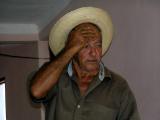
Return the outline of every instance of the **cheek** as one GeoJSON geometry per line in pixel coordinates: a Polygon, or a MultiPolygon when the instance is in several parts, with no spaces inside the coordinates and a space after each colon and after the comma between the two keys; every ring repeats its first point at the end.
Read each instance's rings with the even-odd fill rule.
{"type": "Polygon", "coordinates": [[[101,59],[102,55],[102,50],[103,49],[99,48],[95,50],[96,54],[96,57],[99,61],[101,59]]]}
{"type": "Polygon", "coordinates": [[[85,63],[89,57],[89,56],[86,50],[85,52],[81,51],[78,55],[79,63],[81,64],[85,64],[85,63]]]}
{"type": "Polygon", "coordinates": [[[79,61],[85,62],[89,56],[88,55],[87,53],[82,53],[84,54],[81,54],[79,58],[81,60],[79,61]]]}
{"type": "MultiPolygon", "coordinates": [[[[93,56],[89,54],[91,54],[90,51],[91,50],[85,50],[87,49],[83,50],[83,49],[79,52],[78,57],[78,59],[82,62],[84,62],[90,58],[90,57],[94,57],[93,56]]],[[[98,61],[100,61],[100,60],[102,56],[102,49],[100,48],[95,48],[95,50],[94,50],[96,55],[95,56],[98,61]]]]}

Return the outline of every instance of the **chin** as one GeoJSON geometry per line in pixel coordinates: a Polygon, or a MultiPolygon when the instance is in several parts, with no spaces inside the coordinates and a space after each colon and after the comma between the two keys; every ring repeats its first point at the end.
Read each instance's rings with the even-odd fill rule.
{"type": "Polygon", "coordinates": [[[99,66],[92,66],[94,65],[90,66],[88,65],[87,67],[86,65],[86,69],[89,73],[90,72],[95,75],[99,72],[99,66]]]}

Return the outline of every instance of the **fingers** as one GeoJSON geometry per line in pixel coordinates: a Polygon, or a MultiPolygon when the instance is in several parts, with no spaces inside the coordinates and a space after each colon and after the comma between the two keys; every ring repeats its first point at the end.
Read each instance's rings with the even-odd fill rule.
{"type": "Polygon", "coordinates": [[[81,33],[82,34],[93,34],[91,35],[95,34],[95,30],[92,29],[88,27],[86,28],[81,28],[74,30],[81,33]]]}
{"type": "Polygon", "coordinates": [[[69,37],[70,42],[69,45],[74,46],[74,45],[79,46],[83,47],[82,48],[86,46],[89,42],[90,40],[94,41],[95,40],[100,36],[97,35],[99,35],[98,31],[91,26],[80,26],[82,27],[78,27],[72,30],[69,37]]]}
{"type": "Polygon", "coordinates": [[[92,39],[96,38],[98,34],[97,34],[95,30],[89,27],[83,27],[85,28],[81,28],[75,29],[75,32],[78,32],[82,37],[88,39],[86,40],[91,39],[92,39]]]}

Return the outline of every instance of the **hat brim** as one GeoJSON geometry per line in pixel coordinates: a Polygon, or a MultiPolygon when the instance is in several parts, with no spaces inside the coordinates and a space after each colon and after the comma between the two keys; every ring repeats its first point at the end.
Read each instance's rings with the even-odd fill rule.
{"type": "Polygon", "coordinates": [[[99,8],[91,7],[83,7],[78,9],[77,9],[70,12],[61,17],[52,28],[49,37],[49,45],[51,49],[51,50],[55,56],[59,53],[61,52],[61,51],[65,46],[66,41],[71,30],[76,26],[82,23],[88,22],[92,23],[96,25],[101,29],[102,37],[102,55],[104,55],[104,54],[108,49],[112,40],[113,34],[113,26],[111,18],[109,14],[105,11],[99,8]]]}

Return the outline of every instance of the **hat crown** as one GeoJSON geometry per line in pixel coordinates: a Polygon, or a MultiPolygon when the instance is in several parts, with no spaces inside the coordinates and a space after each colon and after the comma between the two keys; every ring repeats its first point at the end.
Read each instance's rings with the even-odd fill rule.
{"type": "Polygon", "coordinates": [[[60,53],[61,51],[65,46],[66,41],[71,30],[76,26],[82,23],[90,22],[96,25],[101,29],[102,37],[102,52],[103,56],[104,54],[108,49],[110,45],[112,39],[113,33],[113,26],[111,18],[109,14],[105,11],[99,8],[93,7],[83,7],[72,11],[66,14],[59,19],[52,28],[50,32],[49,39],[49,45],[54,55],[56,55],[60,53]]]}

